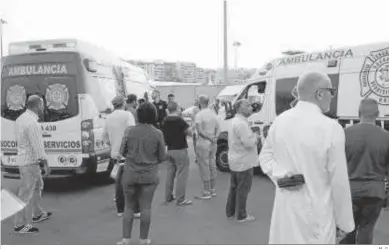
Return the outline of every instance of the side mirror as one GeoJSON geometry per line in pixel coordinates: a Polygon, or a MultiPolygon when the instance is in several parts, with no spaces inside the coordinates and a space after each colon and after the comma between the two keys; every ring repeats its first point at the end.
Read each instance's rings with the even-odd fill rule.
{"type": "Polygon", "coordinates": [[[267,84],[259,84],[258,87],[258,93],[260,94],[264,94],[265,93],[266,85],[267,84]]]}
{"type": "Polygon", "coordinates": [[[94,73],[97,72],[97,63],[94,61],[89,59],[85,59],[84,62],[85,68],[86,66],[87,71],[94,73]]]}

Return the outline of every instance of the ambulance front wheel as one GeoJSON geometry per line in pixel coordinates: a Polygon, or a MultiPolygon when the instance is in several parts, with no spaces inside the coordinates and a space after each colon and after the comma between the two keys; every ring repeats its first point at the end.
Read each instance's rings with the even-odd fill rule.
{"type": "Polygon", "coordinates": [[[222,142],[218,144],[218,146],[216,156],[216,165],[219,171],[224,172],[230,172],[230,169],[228,161],[228,143],[226,142],[222,142]]]}

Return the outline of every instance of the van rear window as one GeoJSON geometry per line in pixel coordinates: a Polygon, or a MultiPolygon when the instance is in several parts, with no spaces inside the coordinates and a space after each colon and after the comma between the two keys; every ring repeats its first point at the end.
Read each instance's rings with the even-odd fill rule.
{"type": "Polygon", "coordinates": [[[45,105],[45,109],[43,119],[44,122],[53,122],[66,119],[74,116],[78,114],[78,108],[76,86],[76,76],[27,76],[25,77],[12,77],[4,79],[2,83],[1,112],[2,117],[11,120],[16,120],[19,115],[25,111],[25,105],[27,98],[31,95],[36,94],[43,98],[45,105]]]}
{"type": "Polygon", "coordinates": [[[27,98],[31,95],[36,94],[43,98],[45,105],[44,115],[41,121],[48,122],[53,122],[66,119],[78,115],[78,101],[77,97],[79,76],[78,69],[80,66],[80,58],[77,53],[69,52],[54,52],[52,53],[36,53],[30,54],[12,55],[5,57],[1,77],[2,77],[1,98],[1,117],[11,120],[16,120],[19,115],[25,111],[25,105],[27,98]]]}

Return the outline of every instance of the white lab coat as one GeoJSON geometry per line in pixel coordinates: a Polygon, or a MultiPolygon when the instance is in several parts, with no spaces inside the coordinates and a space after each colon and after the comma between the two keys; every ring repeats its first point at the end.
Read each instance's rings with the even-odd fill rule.
{"type": "Polygon", "coordinates": [[[304,175],[306,183],[301,189],[294,191],[276,188],[270,232],[269,244],[336,244],[336,226],[346,232],[351,232],[354,228],[351,197],[345,153],[345,137],[343,128],[335,121],[323,115],[317,105],[300,101],[295,107],[278,116],[269,130],[268,136],[260,154],[259,159],[263,172],[267,174],[275,184],[277,179],[284,177],[288,173],[296,174],[300,173],[304,175]]]}

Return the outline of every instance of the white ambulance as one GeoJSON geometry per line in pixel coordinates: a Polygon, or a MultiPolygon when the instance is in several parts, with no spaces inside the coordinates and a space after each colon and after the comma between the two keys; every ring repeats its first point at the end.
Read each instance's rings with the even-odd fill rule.
{"type": "Polygon", "coordinates": [[[44,146],[48,156],[48,162],[52,172],[51,177],[61,177],[81,174],[94,175],[101,172],[107,177],[112,167],[109,163],[110,147],[102,138],[102,133],[106,117],[113,109],[111,101],[117,94],[126,95],[133,92],[142,98],[146,93],[150,94],[154,87],[150,85],[146,74],[141,68],[131,65],[120,58],[100,47],[74,39],[60,39],[11,43],[9,49],[9,55],[5,57],[2,65],[1,78],[1,167],[8,177],[18,176],[18,168],[16,164],[17,146],[15,130],[15,121],[25,110],[26,99],[33,94],[37,94],[43,98],[45,103],[45,112],[40,122],[43,132],[44,146]]]}
{"type": "MultiPolygon", "coordinates": [[[[258,146],[259,153],[269,128],[276,116],[289,109],[297,103],[296,84],[299,77],[303,72],[312,70],[326,72],[331,80],[334,87],[338,89],[337,94],[331,105],[331,110],[326,115],[337,120],[344,127],[359,121],[358,110],[360,101],[365,98],[372,98],[378,101],[380,114],[377,124],[389,131],[389,43],[378,43],[351,47],[347,47],[333,50],[311,53],[306,53],[289,56],[274,60],[257,70],[249,82],[233,101],[233,103],[242,98],[247,98],[252,104],[256,103],[261,105],[260,111],[253,114],[248,118],[253,131],[259,133],[262,137],[262,142],[258,146]]],[[[218,141],[218,148],[216,162],[220,171],[229,171],[228,158],[228,127],[234,114],[233,108],[226,108],[219,116],[222,131],[218,141]]],[[[255,169],[260,170],[260,166],[255,169]]]]}

